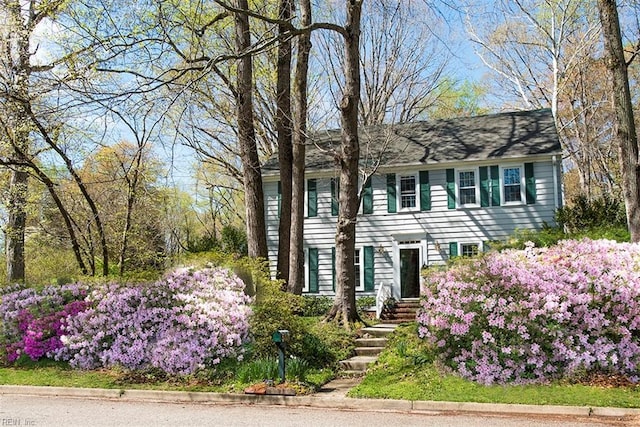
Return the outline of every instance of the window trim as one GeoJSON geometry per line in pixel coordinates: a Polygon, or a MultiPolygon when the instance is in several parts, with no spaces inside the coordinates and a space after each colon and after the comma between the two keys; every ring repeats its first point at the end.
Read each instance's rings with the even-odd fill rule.
{"type": "Polygon", "coordinates": [[[483,253],[482,252],[482,242],[473,242],[468,241],[464,242],[459,242],[458,245],[458,256],[462,257],[466,257],[464,254],[463,247],[466,246],[476,246],[477,248],[477,254],[483,253]]]}
{"type": "Polygon", "coordinates": [[[303,249],[304,253],[304,281],[303,286],[302,293],[309,293],[310,285],[310,278],[309,273],[310,275],[309,262],[309,248],[306,247],[303,249]]]}
{"type": "Polygon", "coordinates": [[[473,167],[469,168],[455,168],[455,174],[456,208],[476,208],[481,206],[480,199],[481,196],[480,191],[480,186],[479,167],[473,167]],[[465,204],[461,203],[462,198],[460,194],[461,187],[460,186],[460,172],[474,172],[475,203],[467,203],[465,204]]]}
{"type": "Polygon", "coordinates": [[[304,251],[304,280],[302,292],[304,294],[317,295],[321,293],[320,290],[319,276],[318,279],[318,290],[312,292],[310,288],[311,269],[310,268],[310,249],[316,249],[318,252],[318,269],[319,271],[320,256],[320,252],[317,247],[310,248],[305,246],[304,251]]]}
{"type": "Polygon", "coordinates": [[[365,265],[364,258],[364,246],[356,246],[354,253],[354,269],[356,265],[355,261],[357,256],[359,260],[358,268],[359,280],[355,287],[355,291],[365,291],[365,276],[364,278],[365,273],[364,269],[365,265]]]}
{"type": "Polygon", "coordinates": [[[412,172],[410,173],[396,173],[396,212],[415,212],[420,211],[420,189],[419,172],[412,172]],[[412,177],[414,181],[414,207],[402,207],[402,199],[403,195],[401,189],[401,182],[403,177],[412,177]]]}
{"type": "Polygon", "coordinates": [[[524,164],[508,164],[500,165],[500,175],[499,179],[500,183],[500,189],[503,206],[517,206],[526,204],[526,183],[524,173],[524,164]],[[517,168],[519,169],[520,177],[520,201],[507,201],[506,192],[506,186],[504,178],[504,169],[515,169],[517,168]]]}

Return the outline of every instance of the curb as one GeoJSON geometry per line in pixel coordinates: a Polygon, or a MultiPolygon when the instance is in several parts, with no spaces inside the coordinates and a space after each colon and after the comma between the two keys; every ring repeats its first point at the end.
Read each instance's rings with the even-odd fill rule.
{"type": "Polygon", "coordinates": [[[298,407],[326,408],[368,411],[384,411],[409,412],[413,411],[430,412],[463,412],[480,413],[527,414],[534,415],[619,417],[640,416],[640,408],[589,407],[546,405],[496,404],[468,402],[417,401],[382,399],[367,399],[324,396],[320,394],[301,396],[262,395],[198,392],[187,392],[148,390],[130,390],[27,386],[0,385],[0,395],[26,395],[31,396],[118,400],[144,402],[179,403],[275,405],[298,407]]]}

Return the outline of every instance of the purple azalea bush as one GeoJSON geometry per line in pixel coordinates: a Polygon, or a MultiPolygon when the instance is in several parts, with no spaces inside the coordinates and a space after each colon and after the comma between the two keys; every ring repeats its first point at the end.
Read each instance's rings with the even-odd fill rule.
{"type": "Polygon", "coordinates": [[[26,356],[35,361],[45,357],[51,357],[63,347],[61,338],[65,321],[86,309],[87,303],[83,301],[87,293],[87,285],[79,284],[69,284],[60,286],[48,286],[39,291],[32,288],[24,288],[19,285],[4,289],[0,299],[0,317],[2,321],[0,332],[0,363],[5,364],[15,363],[20,357],[26,356]]]}
{"type": "Polygon", "coordinates": [[[68,360],[72,366],[84,369],[119,366],[134,370],[154,367],[173,374],[190,374],[201,368],[218,364],[222,359],[230,357],[242,358],[243,345],[247,342],[249,335],[250,298],[244,294],[244,283],[236,276],[222,268],[209,268],[201,270],[179,269],[153,284],[135,285],[121,285],[113,283],[96,288],[86,297],[91,307],[68,320],[62,340],[65,345],[55,354],[58,360],[68,360]]]}
{"type": "Polygon", "coordinates": [[[445,272],[430,272],[426,277],[418,319],[420,336],[432,344],[441,363],[465,378],[484,384],[527,383],[545,382],[586,372],[602,372],[626,376],[634,382],[640,381],[640,245],[601,240],[564,240],[550,248],[536,248],[531,244],[524,250],[507,250],[458,265],[445,272]]]}

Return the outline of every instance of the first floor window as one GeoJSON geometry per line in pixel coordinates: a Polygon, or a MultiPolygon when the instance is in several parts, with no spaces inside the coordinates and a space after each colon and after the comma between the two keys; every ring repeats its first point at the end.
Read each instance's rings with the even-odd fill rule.
{"type": "Polygon", "coordinates": [[[472,244],[461,244],[461,256],[466,257],[470,257],[477,256],[479,252],[479,246],[476,242],[472,244]]]}

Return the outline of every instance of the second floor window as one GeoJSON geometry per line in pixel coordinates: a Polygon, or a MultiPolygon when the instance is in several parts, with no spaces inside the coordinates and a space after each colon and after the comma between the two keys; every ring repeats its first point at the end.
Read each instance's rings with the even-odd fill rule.
{"type": "Polygon", "coordinates": [[[408,176],[400,176],[400,193],[401,209],[411,209],[416,207],[416,178],[413,174],[408,176]]]}
{"type": "Polygon", "coordinates": [[[521,202],[522,200],[521,170],[519,167],[509,167],[503,169],[503,180],[504,202],[521,202]]]}
{"type": "Polygon", "coordinates": [[[475,171],[459,171],[459,180],[458,184],[459,188],[459,205],[475,204],[477,203],[476,198],[476,175],[475,171]]]}

